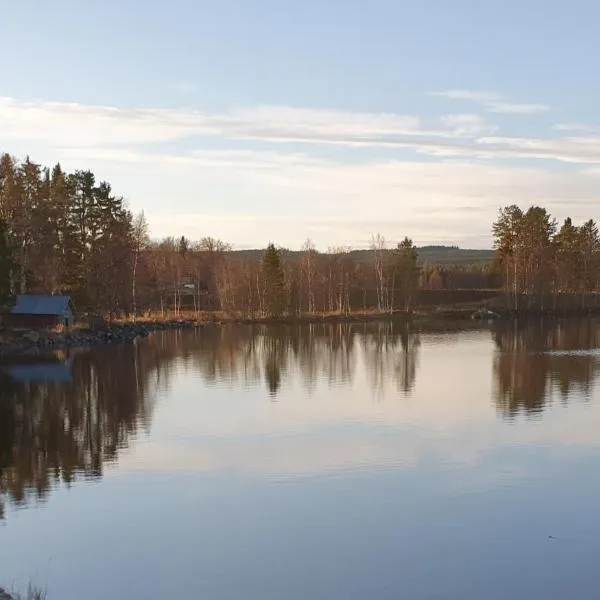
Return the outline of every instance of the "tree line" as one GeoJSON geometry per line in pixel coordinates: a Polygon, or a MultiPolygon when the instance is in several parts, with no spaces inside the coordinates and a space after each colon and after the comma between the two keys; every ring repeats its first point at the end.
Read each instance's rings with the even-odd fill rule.
{"type": "Polygon", "coordinates": [[[552,302],[560,295],[579,294],[584,298],[599,290],[600,282],[600,238],[597,224],[591,219],[579,225],[575,225],[571,218],[566,218],[559,229],[557,221],[544,207],[532,206],[524,211],[515,204],[502,209],[492,227],[497,269],[502,273],[505,291],[510,295],[513,308],[524,308],[523,301],[527,304],[537,303],[543,307],[543,301],[552,302]]]}
{"type": "MultiPolygon", "coordinates": [[[[506,208],[498,228],[498,265],[477,264],[464,266],[418,264],[418,250],[408,237],[391,248],[382,235],[373,235],[368,254],[336,246],[319,253],[309,239],[297,253],[270,244],[265,251],[236,252],[227,243],[207,236],[193,241],[183,236],[151,241],[144,213],[134,215],[108,182],[99,181],[91,171],[65,172],[59,164],[49,169],[26,158],[20,161],[6,153],[0,157],[0,304],[19,293],[70,294],[78,311],[138,315],[159,312],[164,315],[221,310],[248,318],[291,316],[320,313],[348,314],[360,311],[392,312],[412,308],[420,290],[489,289],[502,286],[497,267],[511,290],[529,289],[534,281],[547,282],[541,272],[534,273],[534,263],[524,266],[524,242],[531,244],[533,237],[522,232],[523,243],[513,241],[519,237],[503,224],[516,216],[506,208]]],[[[543,256],[543,245],[540,241],[539,256],[543,256]]],[[[566,270],[571,278],[578,272],[566,270]]]]}

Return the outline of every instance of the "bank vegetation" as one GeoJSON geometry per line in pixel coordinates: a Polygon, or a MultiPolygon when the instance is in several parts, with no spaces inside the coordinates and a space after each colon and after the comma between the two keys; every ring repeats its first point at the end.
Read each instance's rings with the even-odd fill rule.
{"type": "MultiPolygon", "coordinates": [[[[114,319],[169,319],[210,314],[251,320],[323,316],[384,315],[411,311],[416,306],[478,302],[496,292],[498,310],[515,311],[599,308],[596,296],[600,283],[600,243],[597,226],[592,219],[577,225],[567,218],[560,227],[546,209],[534,206],[524,211],[515,205],[502,209],[493,225],[494,253],[486,263],[482,251],[473,251],[473,264],[440,264],[424,262],[412,240],[400,234],[398,243],[391,243],[378,234],[373,234],[368,252],[337,246],[320,253],[309,240],[296,252],[269,243],[264,250],[236,251],[226,242],[204,235],[193,241],[183,236],[152,240],[144,213],[134,215],[108,182],[99,182],[91,171],[65,172],[59,164],[51,168],[5,154],[0,157],[0,303],[7,304],[18,293],[69,294],[78,312],[107,315],[114,319]]],[[[422,252],[431,257],[431,248],[422,252]]]]}

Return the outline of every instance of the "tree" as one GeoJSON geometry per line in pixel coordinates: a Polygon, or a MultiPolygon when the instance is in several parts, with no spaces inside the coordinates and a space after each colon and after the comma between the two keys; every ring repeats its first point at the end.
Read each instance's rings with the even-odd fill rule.
{"type": "Polygon", "coordinates": [[[412,240],[405,236],[403,241],[399,243],[394,251],[393,262],[393,274],[394,284],[391,288],[394,290],[398,288],[399,299],[404,309],[408,311],[410,308],[414,293],[418,283],[418,275],[417,266],[418,254],[412,240]]]}
{"type": "Polygon", "coordinates": [[[580,241],[581,238],[579,228],[573,225],[571,218],[566,218],[561,228],[554,238],[555,246],[555,255],[556,281],[555,288],[557,292],[573,292],[577,291],[581,283],[582,271],[582,267],[580,241]]]}
{"type": "Polygon", "coordinates": [[[516,310],[519,306],[518,300],[520,293],[525,293],[529,306],[550,290],[553,279],[552,265],[554,261],[554,237],[556,233],[556,222],[543,207],[531,206],[525,213],[515,204],[501,210],[497,221],[493,224],[494,244],[500,264],[504,267],[506,289],[513,291],[513,306],[516,310]]]}
{"type": "Polygon", "coordinates": [[[553,240],[556,233],[556,222],[544,207],[532,206],[524,213],[523,226],[520,232],[520,245],[525,251],[520,258],[524,264],[525,286],[530,302],[536,298],[543,299],[543,294],[550,291],[553,277],[552,268],[554,247],[553,240]]]}
{"type": "Polygon", "coordinates": [[[598,282],[598,273],[600,250],[600,241],[598,228],[595,222],[590,219],[579,228],[580,245],[582,266],[582,273],[581,280],[583,292],[589,293],[595,290],[598,282]]]}
{"type": "Polygon", "coordinates": [[[132,249],[133,253],[132,268],[132,310],[134,321],[137,316],[137,274],[140,255],[146,248],[149,243],[148,225],[143,210],[134,219],[132,229],[132,249]]]}
{"type": "Polygon", "coordinates": [[[307,311],[312,314],[315,310],[315,298],[314,283],[316,272],[316,258],[317,252],[314,245],[310,239],[307,239],[302,247],[302,253],[300,266],[302,279],[306,281],[307,311]]]}
{"type": "Polygon", "coordinates": [[[499,263],[503,268],[505,275],[505,288],[507,292],[513,291],[513,300],[516,304],[517,299],[517,295],[520,291],[520,282],[519,273],[521,250],[520,245],[522,236],[521,235],[523,216],[522,210],[517,205],[511,205],[500,210],[498,218],[492,227],[494,238],[494,248],[496,251],[499,263]]]}
{"type": "Polygon", "coordinates": [[[4,221],[0,219],[0,307],[5,307],[9,300],[12,294],[12,274],[16,266],[14,259],[14,252],[8,241],[8,227],[4,221]]]}
{"type": "Polygon", "coordinates": [[[374,254],[374,268],[377,281],[377,308],[379,312],[386,311],[388,299],[388,290],[385,265],[385,253],[386,245],[385,238],[379,233],[375,236],[372,235],[371,242],[371,249],[374,254]]]}
{"type": "Polygon", "coordinates": [[[263,260],[262,271],[265,284],[265,306],[266,312],[269,317],[279,317],[285,312],[285,286],[284,275],[281,263],[280,254],[276,247],[271,243],[267,248],[263,260]]]}

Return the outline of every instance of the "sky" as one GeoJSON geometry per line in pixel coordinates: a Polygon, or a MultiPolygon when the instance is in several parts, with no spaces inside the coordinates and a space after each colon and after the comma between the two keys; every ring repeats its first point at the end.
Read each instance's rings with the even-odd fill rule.
{"type": "Polygon", "coordinates": [[[371,236],[380,232],[391,245],[408,234],[418,244],[453,244],[481,249],[492,246],[490,227],[501,205],[543,205],[558,219],[599,219],[600,159],[600,80],[597,76],[599,4],[592,0],[414,0],[218,0],[109,0],[85,3],[80,0],[0,0],[3,27],[0,39],[0,151],[50,165],[59,162],[67,169],[92,169],[100,180],[108,180],[134,213],[144,210],[154,237],[185,235],[192,239],[215,236],[238,248],[263,247],[269,242],[297,249],[310,237],[319,249],[368,246],[371,236]]]}

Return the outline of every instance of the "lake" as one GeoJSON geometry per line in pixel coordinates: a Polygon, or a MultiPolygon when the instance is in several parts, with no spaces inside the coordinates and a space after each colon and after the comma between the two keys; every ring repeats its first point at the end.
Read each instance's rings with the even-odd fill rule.
{"type": "Polygon", "coordinates": [[[30,580],[48,589],[50,600],[120,600],[192,598],[218,600],[478,599],[595,598],[599,597],[600,511],[600,324],[594,321],[554,321],[427,331],[389,323],[274,327],[231,326],[157,333],[133,344],[89,349],[5,363],[0,367],[0,585],[23,589],[30,580]]]}

